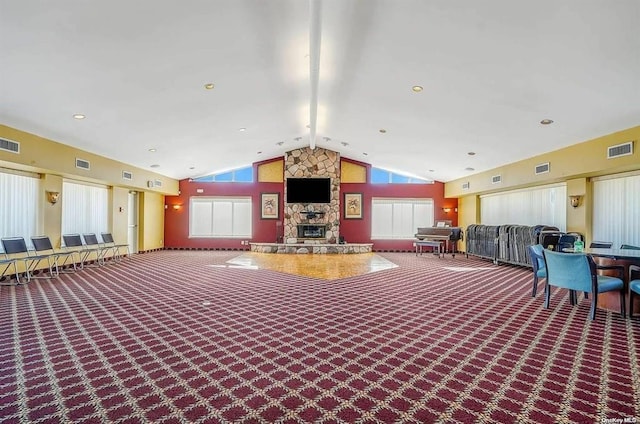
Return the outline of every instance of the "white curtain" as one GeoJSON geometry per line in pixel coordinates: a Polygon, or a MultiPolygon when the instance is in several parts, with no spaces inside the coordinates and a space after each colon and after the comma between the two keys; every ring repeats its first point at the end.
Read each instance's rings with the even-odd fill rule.
{"type": "Polygon", "coordinates": [[[481,224],[488,225],[545,225],[557,227],[561,231],[566,231],[566,217],[567,197],[566,184],[562,183],[519,190],[516,190],[481,196],[481,224]]]}
{"type": "Polygon", "coordinates": [[[372,239],[413,239],[418,227],[429,227],[433,226],[434,220],[433,199],[412,199],[390,198],[372,198],[372,239]]]}
{"type": "Polygon", "coordinates": [[[631,175],[611,178],[593,179],[593,226],[592,230],[594,241],[601,241],[612,242],[614,248],[618,248],[623,244],[640,246],[640,175],[631,175]]]}
{"type": "Polygon", "coordinates": [[[252,233],[251,197],[194,197],[190,200],[189,237],[207,237],[216,238],[231,237],[229,238],[241,237],[250,238],[252,233]]]}
{"type": "Polygon", "coordinates": [[[94,233],[98,235],[102,232],[109,232],[109,227],[108,219],[109,213],[108,189],[106,187],[91,185],[68,181],[63,181],[63,190],[61,195],[62,209],[62,234],[87,233],[94,233]]]}
{"type": "Polygon", "coordinates": [[[0,237],[24,237],[29,246],[31,236],[40,235],[41,228],[39,228],[38,209],[38,197],[40,180],[37,177],[10,173],[0,172],[0,237]]]}

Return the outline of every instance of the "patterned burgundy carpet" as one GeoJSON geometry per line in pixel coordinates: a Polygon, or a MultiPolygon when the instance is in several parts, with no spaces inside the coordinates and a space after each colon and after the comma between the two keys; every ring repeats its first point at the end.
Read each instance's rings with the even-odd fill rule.
{"type": "Polygon", "coordinates": [[[441,259],[404,253],[380,254],[400,267],[361,276],[329,281],[265,271],[222,266],[239,252],[167,251],[141,255],[117,265],[65,275],[56,281],[38,280],[26,286],[0,288],[0,422],[33,423],[304,423],[481,423],[599,423],[606,419],[640,419],[640,372],[637,366],[640,342],[640,319],[626,320],[616,314],[599,312],[596,322],[589,322],[587,302],[571,308],[567,295],[554,295],[551,311],[542,309],[542,296],[530,298],[531,270],[462,257],[441,259]]]}

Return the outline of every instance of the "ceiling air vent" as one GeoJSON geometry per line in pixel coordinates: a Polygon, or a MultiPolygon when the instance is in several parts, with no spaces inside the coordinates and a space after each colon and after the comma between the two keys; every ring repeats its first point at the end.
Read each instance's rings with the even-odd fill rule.
{"type": "Polygon", "coordinates": [[[6,139],[0,138],[0,150],[2,150],[14,153],[20,153],[20,144],[17,142],[6,139]]]}
{"type": "Polygon", "coordinates": [[[501,175],[496,175],[491,177],[492,184],[496,184],[501,183],[501,175]]]}
{"type": "Polygon", "coordinates": [[[90,163],[89,161],[77,158],[76,159],[76,168],[84,169],[86,170],[90,170],[90,163]]]}
{"type": "Polygon", "coordinates": [[[126,171],[122,171],[122,179],[130,181],[133,179],[133,175],[132,172],[126,171]]]}
{"type": "Polygon", "coordinates": [[[633,141],[608,147],[607,154],[607,159],[615,158],[617,157],[631,155],[633,154],[633,141]]]}
{"type": "Polygon", "coordinates": [[[162,187],[162,181],[158,180],[155,180],[154,182],[154,186],[157,187],[162,187]]]}
{"type": "Polygon", "coordinates": [[[462,183],[462,189],[464,190],[468,190],[470,188],[470,184],[469,182],[466,182],[462,183]]]}
{"type": "Polygon", "coordinates": [[[541,164],[535,166],[535,173],[536,175],[540,174],[547,173],[550,171],[550,166],[549,162],[541,164]]]}

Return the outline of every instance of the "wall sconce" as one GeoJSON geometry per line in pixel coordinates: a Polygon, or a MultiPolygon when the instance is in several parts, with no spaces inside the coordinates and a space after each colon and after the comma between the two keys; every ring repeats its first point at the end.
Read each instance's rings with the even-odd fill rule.
{"type": "Polygon", "coordinates": [[[580,195],[570,195],[569,197],[571,206],[574,208],[576,208],[579,206],[581,197],[583,197],[580,195]]]}
{"type": "Polygon", "coordinates": [[[447,207],[443,208],[442,207],[443,212],[448,214],[451,210],[451,208],[447,207]]]}
{"type": "Polygon", "coordinates": [[[175,204],[171,206],[173,207],[172,208],[175,210],[180,210],[182,206],[181,204],[175,204]]]}
{"type": "Polygon", "coordinates": [[[53,205],[57,203],[59,199],[60,194],[59,192],[47,191],[47,201],[53,205]]]}

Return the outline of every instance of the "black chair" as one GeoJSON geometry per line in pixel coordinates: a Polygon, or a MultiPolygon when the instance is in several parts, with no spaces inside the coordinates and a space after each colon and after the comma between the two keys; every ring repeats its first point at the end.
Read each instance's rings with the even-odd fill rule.
{"type": "Polygon", "coordinates": [[[629,265],[629,275],[630,279],[629,286],[629,317],[633,317],[633,311],[635,294],[640,295],[640,266],[634,265],[629,265]]]}
{"type": "Polygon", "coordinates": [[[73,267],[73,271],[77,270],[76,262],[74,258],[77,254],[79,256],[78,252],[70,251],[56,251],[53,247],[49,237],[44,235],[42,236],[35,236],[30,238],[36,252],[40,254],[51,255],[56,257],[56,261],[58,268],[58,273],[64,272],[65,267],[73,267]],[[60,260],[63,258],[65,259],[61,264],[60,260]],[[59,270],[63,269],[63,271],[59,270]]]}
{"type": "Polygon", "coordinates": [[[104,232],[100,234],[103,241],[103,246],[106,248],[110,248],[114,250],[114,254],[113,258],[117,261],[120,261],[124,255],[121,251],[126,249],[126,256],[131,258],[131,253],[128,244],[119,244],[115,243],[114,239],[111,233],[106,233],[104,232]]]}
{"type": "Polygon", "coordinates": [[[86,233],[82,235],[82,237],[87,247],[92,249],[96,249],[98,253],[98,263],[103,265],[106,264],[107,256],[109,252],[112,252],[111,258],[114,258],[116,254],[116,250],[115,247],[109,246],[104,245],[99,242],[95,233],[86,233]]]}
{"type": "MultiPolygon", "coordinates": [[[[17,261],[12,258],[4,257],[6,258],[0,258],[0,270],[1,268],[0,277],[0,281],[4,281],[5,277],[9,277],[8,281],[11,281],[11,274],[7,274],[7,270],[8,272],[13,266],[13,277],[17,283],[15,284],[20,284],[20,280],[17,265],[17,261]]],[[[1,285],[7,285],[6,283],[1,285]]]]}
{"type": "Polygon", "coordinates": [[[96,267],[103,265],[99,249],[95,247],[86,246],[83,242],[80,234],[67,234],[62,236],[64,244],[65,252],[77,253],[79,256],[79,265],[80,269],[84,269],[85,265],[96,267]],[[89,265],[88,260],[93,253],[96,259],[94,265],[89,265]]]}
{"type": "Polygon", "coordinates": [[[526,246],[527,247],[533,269],[533,282],[532,297],[536,297],[539,279],[547,279],[547,273],[543,253],[544,247],[540,244],[526,246]]]}
{"type": "Polygon", "coordinates": [[[611,248],[613,244],[612,242],[604,242],[598,241],[594,241],[590,243],[589,247],[592,248],[611,248]]]}
{"type": "Polygon", "coordinates": [[[565,249],[573,249],[575,241],[581,239],[579,235],[571,233],[561,235],[557,242],[555,250],[561,253],[565,249]]]}
{"type": "Polygon", "coordinates": [[[28,249],[24,237],[8,237],[0,240],[7,259],[14,259],[17,263],[21,262],[24,264],[25,274],[28,283],[33,278],[53,278],[58,276],[58,271],[57,256],[49,254],[39,254],[33,255],[28,249]],[[33,274],[38,270],[38,265],[43,261],[46,261],[50,275],[37,276],[33,274]]]}
{"type": "Polygon", "coordinates": [[[547,283],[545,287],[545,295],[544,308],[549,309],[551,286],[569,289],[571,306],[577,304],[577,291],[591,292],[591,300],[590,319],[595,321],[598,294],[611,291],[619,291],[621,314],[626,317],[625,307],[624,276],[624,266],[617,266],[597,267],[591,256],[577,253],[563,253],[544,250],[543,254],[547,270],[547,283]],[[619,278],[597,274],[598,269],[618,270],[619,278]]]}

